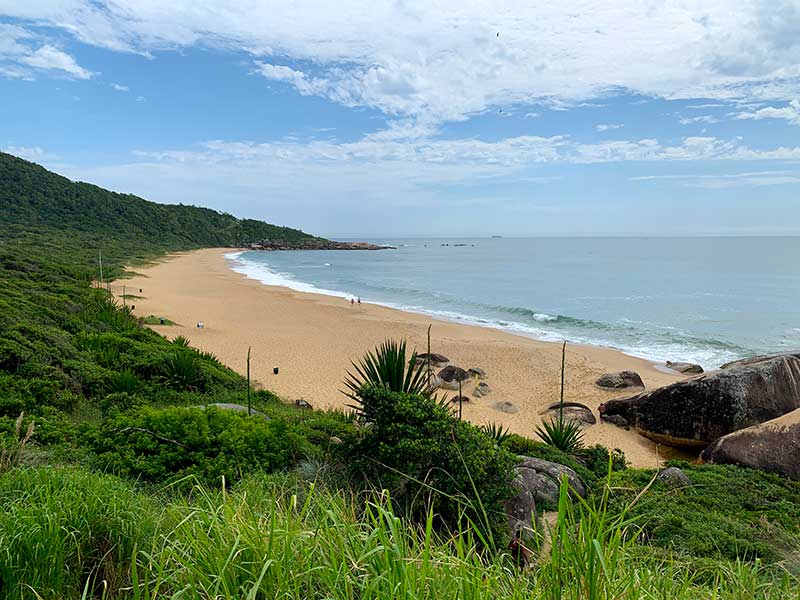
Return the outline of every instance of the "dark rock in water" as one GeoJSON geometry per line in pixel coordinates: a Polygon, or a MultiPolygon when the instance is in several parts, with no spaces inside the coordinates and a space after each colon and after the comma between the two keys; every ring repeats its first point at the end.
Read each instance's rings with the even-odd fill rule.
{"type": "Polygon", "coordinates": [[[800,408],[773,420],[728,434],[713,442],[701,455],[702,459],[707,462],[723,464],[732,464],[781,475],[788,478],[800,481],[800,408]]]}
{"type": "Polygon", "coordinates": [[[671,369],[683,374],[702,374],[704,371],[702,366],[693,363],[683,362],[678,362],[666,361],[666,366],[671,369]]]}
{"type": "Polygon", "coordinates": [[[494,405],[496,409],[509,414],[514,414],[519,412],[519,408],[512,403],[508,401],[498,402],[494,405]]]}
{"type": "MultiPolygon", "coordinates": [[[[594,425],[597,421],[592,411],[588,406],[574,402],[563,402],[563,417],[565,421],[573,421],[583,425],[594,425]]],[[[547,407],[541,414],[549,416],[553,420],[558,420],[561,414],[561,403],[554,403],[547,407]]]]}
{"type": "Polygon", "coordinates": [[[438,376],[442,381],[441,387],[450,390],[459,390],[459,383],[469,380],[471,377],[463,368],[451,365],[442,369],[438,374],[438,376]]]}
{"type": "Polygon", "coordinates": [[[492,388],[488,384],[484,382],[480,382],[475,388],[474,395],[477,399],[485,396],[492,392],[492,388]]]}
{"type": "Polygon", "coordinates": [[[602,388],[615,389],[619,389],[633,387],[638,387],[645,388],[644,383],[639,374],[633,371],[625,371],[610,373],[605,373],[596,381],[596,385],[602,388]]]}
{"type": "Polygon", "coordinates": [[[641,434],[658,442],[675,446],[706,446],[712,441],[729,433],[779,417],[800,407],[800,359],[783,356],[748,365],[707,374],[625,399],[609,400],[600,406],[601,419],[616,415],[622,416],[641,434]]]}
{"type": "Polygon", "coordinates": [[[468,373],[472,376],[480,380],[486,379],[487,375],[484,370],[476,367],[468,368],[468,373]]]}
{"type": "MultiPolygon", "coordinates": [[[[242,405],[230,403],[213,403],[211,404],[204,405],[200,408],[213,407],[222,410],[245,413],[246,415],[248,412],[248,407],[242,405]]],[[[250,413],[251,416],[258,416],[266,420],[271,420],[266,414],[251,408],[250,413]]]]}
{"type": "Polygon", "coordinates": [[[536,510],[537,503],[544,503],[557,504],[562,479],[566,477],[573,493],[585,497],[587,489],[574,470],[560,464],[532,457],[522,457],[522,462],[515,467],[516,476],[513,484],[518,493],[503,503],[512,534],[526,529],[530,531],[533,520],[538,516],[536,510]]]}
{"type": "Polygon", "coordinates": [[[437,367],[448,363],[449,359],[445,356],[440,354],[434,353],[423,353],[416,356],[421,361],[429,361],[432,365],[437,367]]]}
{"type": "Polygon", "coordinates": [[[312,405],[302,398],[300,399],[295,400],[295,405],[298,407],[302,409],[311,410],[313,409],[312,405]]]}
{"type": "Polygon", "coordinates": [[[675,467],[670,467],[660,471],[656,477],[656,481],[660,481],[670,488],[673,489],[690,486],[691,485],[691,481],[687,475],[680,469],[675,467]]]}
{"type": "Polygon", "coordinates": [[[733,361],[724,364],[719,368],[724,369],[728,369],[733,367],[746,366],[767,360],[783,356],[791,356],[800,359],[800,352],[783,352],[772,354],[759,356],[733,361]]]}
{"type": "Polygon", "coordinates": [[[628,421],[623,416],[616,414],[610,415],[606,415],[601,413],[601,420],[626,429],[630,429],[630,425],[628,421]]]}

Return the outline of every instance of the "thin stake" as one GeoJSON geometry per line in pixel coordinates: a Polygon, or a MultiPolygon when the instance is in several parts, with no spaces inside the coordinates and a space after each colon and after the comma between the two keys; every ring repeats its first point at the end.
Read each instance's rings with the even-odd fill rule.
{"type": "Polygon", "coordinates": [[[101,286],[103,286],[104,280],[103,272],[102,255],[102,251],[100,248],[99,253],[99,258],[100,278],[100,282],[101,286]]]}
{"type": "Polygon", "coordinates": [[[251,408],[251,394],[250,371],[250,367],[251,347],[248,347],[247,360],[247,397],[248,411],[248,415],[252,415],[251,408]]]}
{"type": "Polygon", "coordinates": [[[122,297],[123,301],[123,308],[127,307],[126,306],[126,287],[127,286],[123,285],[123,293],[122,297]]]}
{"type": "Polygon", "coordinates": [[[561,373],[560,401],[559,414],[560,422],[564,423],[563,422],[564,393],[565,377],[565,357],[567,341],[565,340],[563,343],[562,350],[561,373]]]}
{"type": "Polygon", "coordinates": [[[427,375],[428,389],[431,385],[431,355],[431,330],[432,324],[429,324],[427,331],[427,375]]]}
{"type": "Polygon", "coordinates": [[[459,420],[463,419],[462,418],[463,399],[462,392],[462,383],[459,379],[459,420]]]}

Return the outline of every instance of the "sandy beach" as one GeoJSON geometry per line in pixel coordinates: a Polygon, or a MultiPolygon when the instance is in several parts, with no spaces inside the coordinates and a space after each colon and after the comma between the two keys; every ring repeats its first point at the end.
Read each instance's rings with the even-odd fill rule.
{"type": "MultiPolygon", "coordinates": [[[[236,371],[244,374],[248,346],[252,347],[251,372],[255,381],[290,401],[302,398],[318,408],[344,406],[349,400],[339,391],[351,362],[387,338],[406,339],[410,347],[425,352],[427,325],[432,324],[432,349],[463,368],[478,367],[486,371],[491,394],[464,404],[464,417],[477,424],[495,422],[530,438],[541,421],[540,412],[559,398],[561,347],[559,343],[544,342],[493,329],[435,320],[428,316],[368,304],[352,305],[346,299],[297,292],[283,287],[267,286],[232,271],[225,256],[231,249],[209,249],[174,255],[146,267],[137,267],[135,277],[114,283],[113,292],[120,296],[124,290],[141,298],[128,300],[137,315],[165,317],[177,324],[152,328],[171,339],[180,334],[189,338],[193,346],[212,352],[236,371]],[[510,415],[495,408],[501,401],[511,401],[520,411],[510,415]],[[280,367],[279,375],[273,375],[273,367],[280,367]]],[[[568,345],[565,400],[587,404],[596,414],[599,404],[611,398],[630,394],[601,390],[593,384],[604,371],[637,370],[650,390],[676,381],[684,377],[659,369],[651,363],[608,348],[568,345]]],[[[636,434],[599,421],[584,430],[586,443],[622,449],[634,467],[656,466],[670,451],[636,434]]],[[[473,384],[463,390],[471,396],[473,384]]]]}

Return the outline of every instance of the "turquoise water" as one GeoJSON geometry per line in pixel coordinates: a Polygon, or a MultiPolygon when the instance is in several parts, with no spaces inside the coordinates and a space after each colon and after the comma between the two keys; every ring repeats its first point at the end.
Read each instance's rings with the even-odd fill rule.
{"type": "Polygon", "coordinates": [[[574,342],[610,346],[652,360],[689,360],[710,368],[732,359],[763,353],[800,348],[800,237],[726,237],[722,238],[576,238],[384,239],[368,241],[397,246],[397,250],[345,251],[244,252],[231,259],[232,268],[267,284],[282,285],[303,291],[325,293],[425,313],[452,320],[499,328],[546,340],[567,339],[574,342]]]}

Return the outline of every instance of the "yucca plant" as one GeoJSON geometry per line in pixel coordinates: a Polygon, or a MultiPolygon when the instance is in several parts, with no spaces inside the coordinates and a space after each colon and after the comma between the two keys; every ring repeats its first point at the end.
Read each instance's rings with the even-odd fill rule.
{"type": "Polygon", "coordinates": [[[543,422],[536,430],[537,435],[545,444],[549,445],[569,454],[575,454],[583,448],[583,436],[580,425],[576,421],[560,419],[543,422]]]}
{"type": "Polygon", "coordinates": [[[172,340],[173,344],[177,346],[186,348],[190,347],[190,340],[183,335],[179,335],[172,340]]]}
{"type": "Polygon", "coordinates": [[[503,444],[510,436],[511,434],[509,430],[495,423],[484,425],[479,428],[499,446],[503,444]]]}
{"type": "Polygon", "coordinates": [[[368,351],[359,363],[351,362],[355,371],[348,371],[344,382],[347,389],[344,393],[352,398],[357,400],[359,390],[368,385],[383,387],[391,391],[425,395],[430,396],[425,370],[417,368],[418,361],[416,352],[412,352],[407,360],[406,341],[386,340],[373,351],[368,351]]]}
{"type": "Polygon", "coordinates": [[[166,379],[169,384],[179,389],[190,390],[199,389],[203,385],[204,376],[199,358],[194,352],[179,351],[173,353],[166,358],[163,365],[163,372],[166,379]]]}
{"type": "Polygon", "coordinates": [[[125,393],[134,394],[140,387],[141,383],[136,375],[131,370],[124,370],[112,374],[110,378],[109,385],[111,392],[118,393],[125,393]]]}

